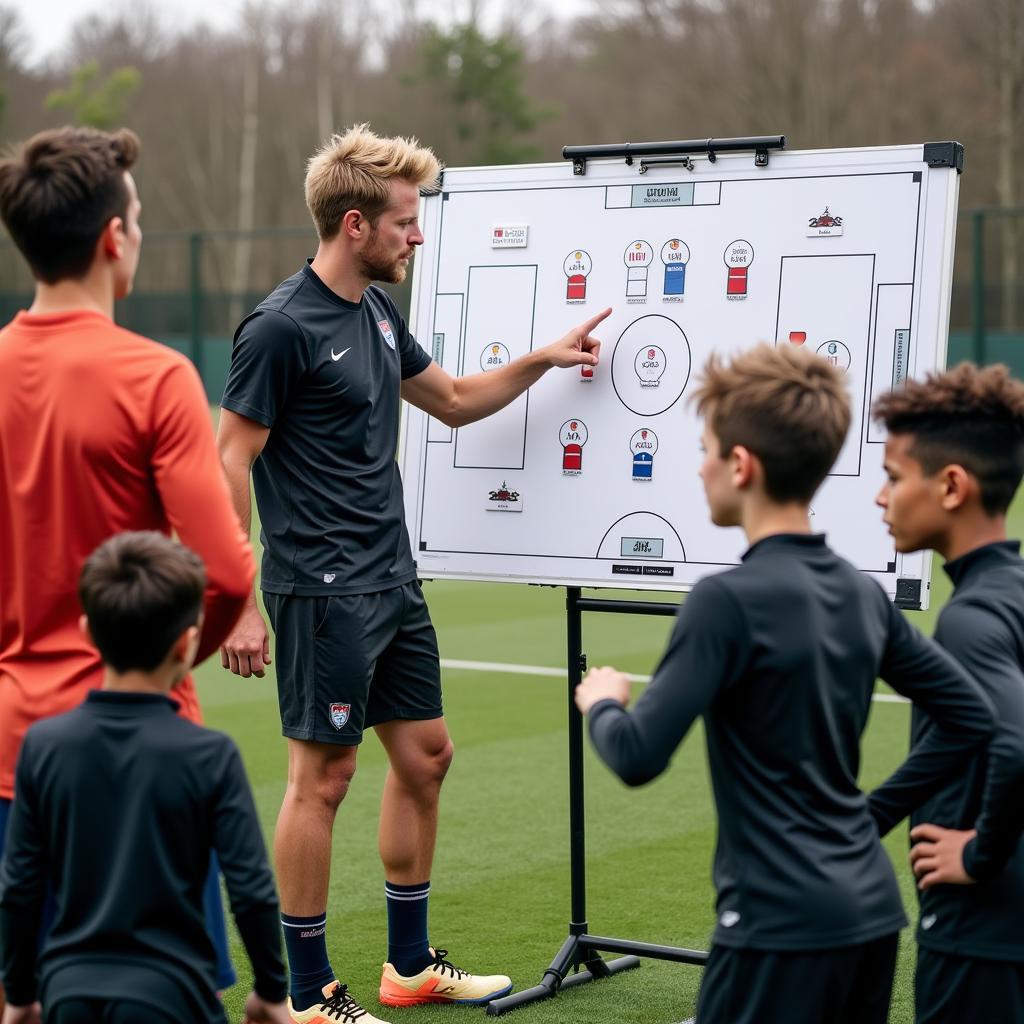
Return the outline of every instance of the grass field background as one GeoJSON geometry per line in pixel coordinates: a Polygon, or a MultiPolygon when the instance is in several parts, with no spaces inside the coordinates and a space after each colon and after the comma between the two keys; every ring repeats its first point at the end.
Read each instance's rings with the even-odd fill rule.
{"type": "MultiPolygon", "coordinates": [[[[445,711],[457,753],[442,794],[440,835],[432,880],[430,931],[432,942],[450,950],[452,962],[478,972],[506,972],[518,989],[536,984],[568,933],[569,893],[566,721],[567,687],[564,679],[449,669],[444,672],[445,711]]],[[[587,750],[587,909],[591,933],[706,949],[714,921],[710,868],[716,827],[700,726],[682,744],[669,771],[649,786],[629,791],[587,750]]],[[[358,772],[335,825],[328,926],[331,963],[367,1008],[393,1022],[424,1024],[484,1016],[476,1007],[424,1007],[384,1012],[375,999],[387,943],[382,870],[376,851],[376,819],[386,760],[380,744],[371,735],[360,750],[358,772]]],[[[423,584],[438,633],[442,658],[559,667],[565,664],[565,589],[439,581],[423,584]]],[[[286,778],[286,744],[280,735],[274,679],[238,679],[210,660],[196,674],[207,723],[232,735],[242,750],[269,845],[286,778]]],[[[510,1019],[525,1024],[554,1022],[651,1024],[679,1021],[693,1015],[701,968],[644,960],[640,968],[513,1012],[510,1019]]],[[[666,639],[672,620],[653,617],[593,615],[584,618],[584,647],[591,665],[610,664],[628,672],[651,673],[666,639]]],[[[867,789],[881,781],[904,758],[909,730],[909,705],[875,702],[864,738],[861,783],[867,789]]],[[[890,1023],[912,1022],[913,938],[909,928],[903,932],[890,1023]]],[[[902,884],[907,914],[916,919],[916,903],[906,857],[906,829],[901,826],[885,841],[902,884]]],[[[235,935],[233,953],[240,981],[224,998],[230,1021],[238,1021],[252,973],[235,935]]],[[[931,610],[907,615],[928,634],[950,588],[936,558],[931,610]]],[[[1024,508],[1018,501],[1011,516],[1011,536],[1021,536],[1024,508]]]]}

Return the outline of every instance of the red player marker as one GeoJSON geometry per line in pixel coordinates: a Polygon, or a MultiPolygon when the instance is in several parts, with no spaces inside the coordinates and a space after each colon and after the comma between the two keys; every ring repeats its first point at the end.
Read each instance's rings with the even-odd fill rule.
{"type": "Polygon", "coordinates": [[[585,379],[589,379],[593,378],[593,367],[586,365],[581,365],[581,377],[585,379]]]}
{"type": "Polygon", "coordinates": [[[805,331],[791,331],[789,334],[789,341],[795,345],[800,345],[804,344],[807,338],[807,335],[805,331]]]}

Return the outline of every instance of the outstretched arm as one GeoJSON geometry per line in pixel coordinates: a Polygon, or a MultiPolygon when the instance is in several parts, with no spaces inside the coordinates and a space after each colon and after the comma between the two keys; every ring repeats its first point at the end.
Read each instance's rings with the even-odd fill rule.
{"type": "Polygon", "coordinates": [[[608,308],[575,328],[553,343],[519,358],[505,366],[490,372],[455,378],[435,363],[402,383],[402,397],[449,427],[458,427],[485,418],[509,404],[537,381],[548,370],[554,367],[564,368],[582,365],[594,366],[598,363],[601,344],[590,332],[613,312],[608,308]]]}
{"type": "Polygon", "coordinates": [[[629,785],[636,786],[650,781],[662,772],[697,717],[705,711],[720,690],[734,680],[748,656],[741,610],[713,577],[700,582],[680,609],[670,642],[652,680],[631,711],[624,709],[629,695],[628,678],[608,667],[591,671],[575,692],[576,705],[588,716],[592,743],[609,768],[629,785]]]}

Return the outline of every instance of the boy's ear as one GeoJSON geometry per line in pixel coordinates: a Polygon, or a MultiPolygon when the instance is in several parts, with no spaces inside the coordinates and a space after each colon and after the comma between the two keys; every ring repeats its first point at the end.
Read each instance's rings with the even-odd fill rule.
{"type": "Polygon", "coordinates": [[[954,463],[944,467],[938,474],[941,486],[941,503],[944,510],[948,512],[953,512],[963,507],[973,496],[978,494],[980,489],[976,478],[962,466],[954,463]]]}
{"type": "Polygon", "coordinates": [[[122,257],[124,250],[124,240],[125,236],[124,223],[121,217],[115,216],[110,219],[103,228],[97,244],[97,250],[110,260],[118,260],[122,257]]]}
{"type": "Polygon", "coordinates": [[[735,445],[729,453],[729,459],[733,485],[739,489],[746,488],[754,477],[756,469],[756,456],[748,449],[741,445],[735,445]]]}
{"type": "Polygon", "coordinates": [[[185,629],[175,641],[172,646],[171,653],[175,661],[190,666],[194,658],[196,649],[198,645],[199,631],[199,625],[192,625],[185,629]]]}
{"type": "Polygon", "coordinates": [[[79,618],[78,623],[80,631],[86,640],[91,646],[95,647],[96,645],[90,629],[87,615],[83,614],[79,618]]]}

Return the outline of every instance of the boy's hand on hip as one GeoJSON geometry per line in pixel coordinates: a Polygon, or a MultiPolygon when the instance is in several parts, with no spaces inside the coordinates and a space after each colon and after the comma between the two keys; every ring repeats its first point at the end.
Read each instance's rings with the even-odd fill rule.
{"type": "Polygon", "coordinates": [[[925,890],[940,884],[954,884],[963,885],[974,884],[975,880],[965,871],[963,864],[963,851],[968,842],[976,836],[976,830],[954,830],[926,823],[916,826],[910,833],[913,844],[909,856],[911,867],[918,881],[918,889],[925,890]]]}

